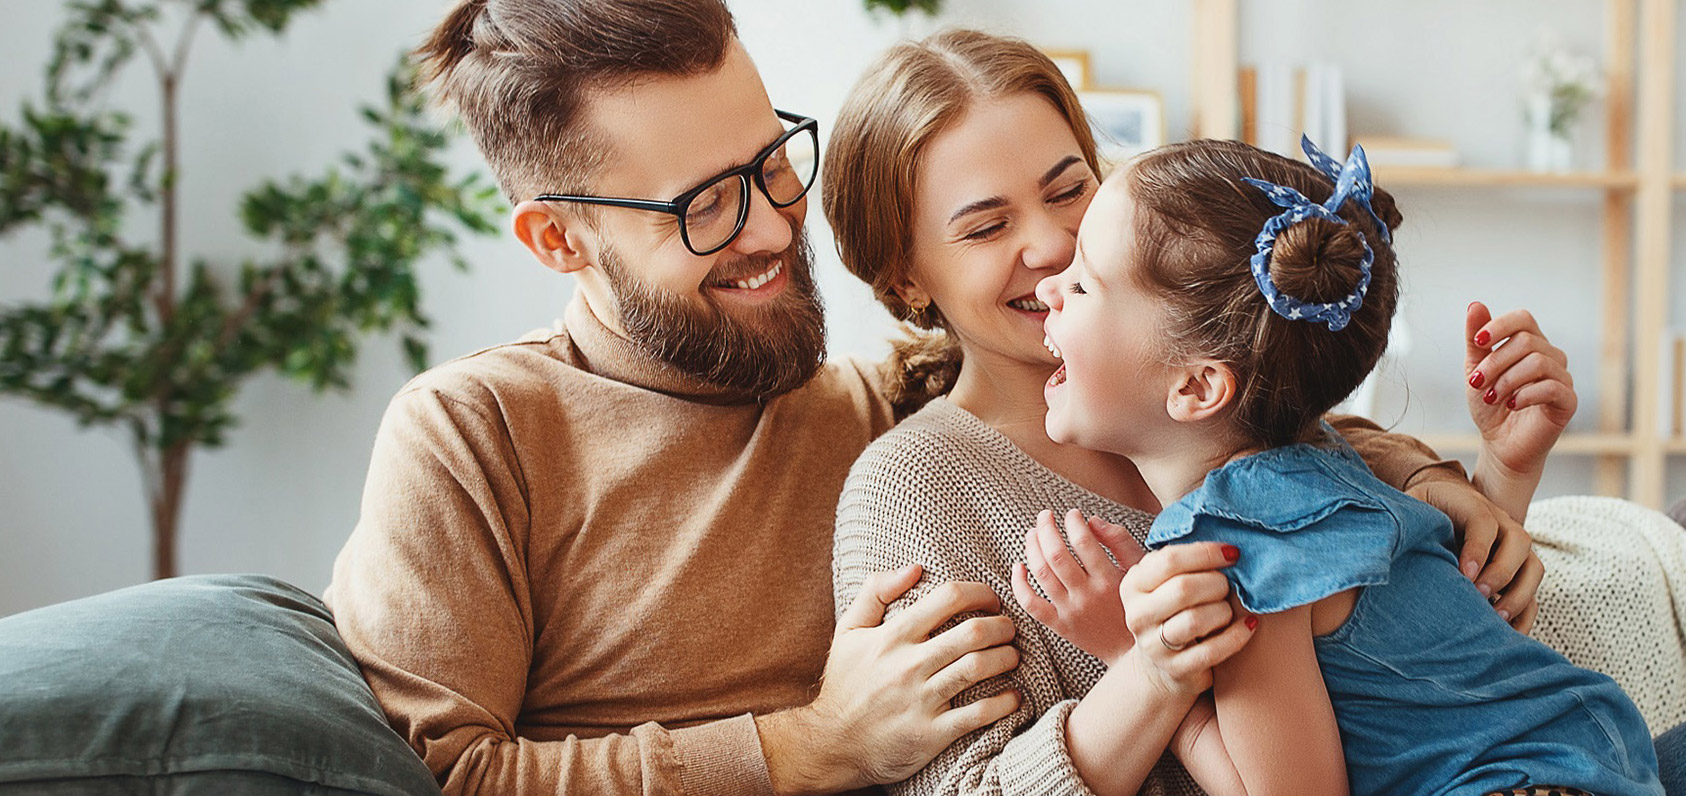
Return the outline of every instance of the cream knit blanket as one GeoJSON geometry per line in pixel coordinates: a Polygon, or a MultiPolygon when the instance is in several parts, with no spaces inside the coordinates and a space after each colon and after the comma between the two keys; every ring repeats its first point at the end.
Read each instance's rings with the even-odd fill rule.
{"type": "Polygon", "coordinates": [[[1569,496],[1538,501],[1531,506],[1526,523],[1547,573],[1539,592],[1540,614],[1532,635],[1565,655],[1575,664],[1609,674],[1634,700],[1654,736],[1686,721],[1686,530],[1662,514],[1616,498],[1569,496]]]}

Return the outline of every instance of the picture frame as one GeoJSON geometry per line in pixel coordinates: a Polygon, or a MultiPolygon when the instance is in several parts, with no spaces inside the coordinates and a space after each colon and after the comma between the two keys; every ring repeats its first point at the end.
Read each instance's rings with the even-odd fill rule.
{"type": "Polygon", "coordinates": [[[1065,76],[1074,90],[1083,91],[1093,87],[1093,72],[1090,51],[1077,49],[1046,49],[1042,51],[1050,58],[1065,76]]]}
{"type": "Polygon", "coordinates": [[[1108,165],[1115,166],[1137,155],[1166,143],[1166,128],[1163,101],[1158,92],[1139,90],[1113,89],[1088,89],[1077,93],[1090,122],[1100,156],[1108,165]]]}

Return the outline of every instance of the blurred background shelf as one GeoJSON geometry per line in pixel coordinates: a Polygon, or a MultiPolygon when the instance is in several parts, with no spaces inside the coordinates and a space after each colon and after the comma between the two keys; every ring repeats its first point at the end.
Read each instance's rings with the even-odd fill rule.
{"type": "MultiPolygon", "coordinates": [[[[1602,172],[1539,173],[1527,171],[1465,168],[1409,167],[1378,167],[1374,169],[1378,184],[1394,185],[1488,187],[1592,188],[1599,189],[1636,190],[1639,184],[1638,176],[1630,171],[1602,172]]],[[[1686,187],[1686,175],[1677,178],[1676,187],[1686,187]]]]}

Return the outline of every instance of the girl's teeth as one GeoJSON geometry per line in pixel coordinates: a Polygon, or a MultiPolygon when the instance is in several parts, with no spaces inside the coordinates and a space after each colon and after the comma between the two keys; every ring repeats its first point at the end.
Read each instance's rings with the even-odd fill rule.
{"type": "Polygon", "coordinates": [[[1043,342],[1045,346],[1050,353],[1058,358],[1063,358],[1063,356],[1058,348],[1049,337],[1045,335],[1043,342]]]}

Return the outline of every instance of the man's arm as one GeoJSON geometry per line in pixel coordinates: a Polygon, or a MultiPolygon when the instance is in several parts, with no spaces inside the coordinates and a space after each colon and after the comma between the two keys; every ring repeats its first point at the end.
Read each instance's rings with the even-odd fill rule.
{"type": "Polygon", "coordinates": [[[328,595],[337,625],[394,726],[417,752],[449,794],[594,793],[771,794],[754,720],[747,714],[678,730],[645,723],[625,734],[542,742],[517,737],[515,723],[524,701],[534,642],[532,588],[526,579],[527,487],[505,426],[476,407],[431,390],[413,388],[394,399],[377,436],[358,525],[338,558],[328,595]]]}

